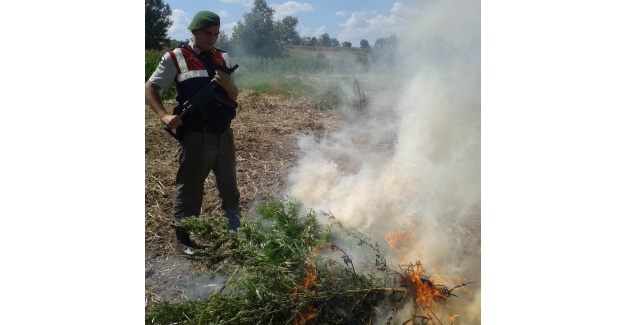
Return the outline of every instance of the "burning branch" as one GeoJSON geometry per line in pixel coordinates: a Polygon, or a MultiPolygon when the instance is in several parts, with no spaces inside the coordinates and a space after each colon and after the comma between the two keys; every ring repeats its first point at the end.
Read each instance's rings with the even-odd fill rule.
{"type": "Polygon", "coordinates": [[[220,291],[203,299],[178,303],[161,303],[146,312],[146,323],[167,324],[185,321],[202,325],[203,320],[211,319],[211,324],[291,324],[295,325],[347,323],[352,324],[371,324],[380,319],[386,319],[389,325],[402,306],[411,304],[424,315],[415,314],[402,324],[419,321],[423,324],[436,321],[442,324],[433,307],[453,295],[452,290],[468,284],[468,282],[450,289],[424,275],[424,266],[419,262],[403,265],[396,271],[389,267],[377,243],[358,232],[343,228],[333,216],[329,215],[331,223],[325,227],[318,226],[315,213],[311,211],[302,216],[301,206],[292,202],[283,203],[270,199],[268,203],[259,204],[257,219],[244,219],[231,250],[218,269],[223,271],[222,277],[228,279],[220,291]],[[349,253],[360,251],[358,259],[349,253]]]}

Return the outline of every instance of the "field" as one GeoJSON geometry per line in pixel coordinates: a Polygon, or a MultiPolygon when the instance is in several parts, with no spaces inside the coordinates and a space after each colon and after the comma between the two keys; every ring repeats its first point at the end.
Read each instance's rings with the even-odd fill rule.
{"type": "MultiPolygon", "coordinates": [[[[444,214],[448,209],[436,213],[438,224],[429,225],[420,219],[414,199],[426,193],[428,202],[440,202],[461,186],[443,186],[431,193],[432,184],[455,184],[458,177],[449,178],[449,170],[426,170],[427,183],[400,171],[407,167],[406,171],[419,175],[414,165],[403,163],[423,159],[439,158],[439,153],[468,152],[467,159],[449,159],[461,176],[475,174],[473,153],[476,149],[472,124],[456,125],[458,115],[463,113],[466,121],[475,121],[479,104],[471,98],[452,104],[442,91],[444,101],[416,107],[412,104],[399,107],[407,110],[412,125],[423,123],[419,128],[408,128],[409,145],[393,166],[393,150],[403,143],[397,137],[396,87],[390,82],[380,82],[379,76],[393,75],[371,56],[354,51],[292,48],[288,57],[279,60],[233,58],[233,62],[241,66],[234,77],[240,90],[238,113],[232,124],[235,137],[238,185],[241,195],[244,223],[234,238],[218,224],[225,224],[213,178],[207,179],[201,215],[194,231],[210,233],[209,237],[196,233],[195,239],[210,247],[201,258],[191,260],[180,256],[169,224],[173,197],[172,189],[177,166],[175,140],[166,133],[150,108],[145,106],[145,292],[146,324],[201,323],[207,320],[216,323],[235,323],[282,322],[304,324],[311,320],[320,324],[356,323],[365,324],[397,318],[399,323],[434,322],[438,319],[436,306],[453,292],[463,297],[452,302],[454,312],[461,314],[458,324],[479,324],[479,290],[473,292],[479,273],[479,231],[480,219],[479,206],[463,207],[462,214],[444,214]],[[320,193],[342,206],[350,204],[360,209],[358,216],[374,215],[376,239],[370,240],[349,226],[334,228],[332,240],[317,231],[316,222],[298,215],[292,218],[291,209],[264,205],[271,197],[287,202],[286,190],[293,190],[288,178],[293,171],[306,176],[321,171],[320,183],[305,182],[303,197],[320,193]],[[419,256],[408,250],[420,247],[420,239],[430,237],[449,238],[449,252],[456,250],[458,255],[444,254],[428,256],[440,265],[469,265],[468,272],[438,277],[435,284],[425,272],[419,256]],[[351,182],[362,169],[362,157],[399,170],[374,181],[380,188],[348,186],[349,192],[339,193],[325,187],[323,182],[342,178],[351,182]],[[322,151],[299,149],[298,140],[306,134],[305,147],[315,140],[335,139],[338,134],[346,136],[340,148],[323,147],[322,151]],[[310,166],[308,157],[323,155],[332,151],[332,160],[310,166]],[[414,143],[424,138],[438,150],[414,150],[414,143]],[[403,259],[402,263],[387,264],[385,258],[390,251],[403,259]],[[357,262],[362,263],[355,268],[350,255],[361,248],[365,249],[357,262]],[[327,168],[337,168],[338,174],[326,174],[327,168]],[[342,195],[356,193],[348,203],[342,195]],[[415,206],[409,213],[401,210],[406,206],[415,206]],[[466,134],[456,134],[458,129],[467,129],[466,134]],[[437,133],[427,134],[433,124],[437,133]],[[318,249],[325,251],[317,258],[318,249]]],[[[171,110],[176,103],[166,93],[166,109],[171,110]]],[[[449,83],[446,79],[436,90],[445,90],[449,83]]],[[[467,181],[469,193],[476,186],[467,181]]]]}
{"type": "MultiPolygon", "coordinates": [[[[256,66],[250,59],[239,64],[243,67],[237,73],[237,83],[241,89],[237,114],[232,124],[235,136],[238,184],[241,195],[241,204],[244,216],[254,208],[254,203],[271,195],[280,197],[286,185],[286,175],[296,162],[298,151],[296,140],[299,135],[310,134],[320,137],[336,129],[340,123],[335,106],[346,96],[330,85],[322,87],[314,76],[306,80],[296,75],[297,69],[303,71],[311,67],[299,67],[292,61],[274,62],[273,66],[283,67],[266,75],[273,77],[261,79],[262,71],[249,71],[256,66]]],[[[162,129],[162,125],[146,103],[145,110],[145,299],[148,308],[156,302],[187,300],[210,290],[202,285],[205,278],[201,273],[211,266],[201,263],[193,263],[178,254],[172,230],[169,226],[173,196],[173,183],[177,166],[175,140],[162,129]]],[[[206,185],[201,218],[221,218],[220,202],[211,174],[206,185]]],[[[306,53],[295,49],[295,62],[305,61],[306,53]]],[[[176,103],[172,98],[165,101],[166,109],[171,110],[176,103]]],[[[319,52],[310,50],[308,57],[316,58],[319,52]]],[[[271,70],[272,65],[265,64],[263,68],[271,70]]],[[[151,67],[146,61],[146,74],[151,67]]]]}
{"type": "MultiPolygon", "coordinates": [[[[285,185],[285,175],[296,161],[297,153],[296,139],[298,135],[306,133],[320,136],[332,130],[339,124],[334,111],[325,109],[306,99],[284,99],[265,95],[253,96],[244,90],[240,96],[238,113],[232,124],[235,136],[238,180],[244,214],[248,213],[255,201],[263,199],[268,195],[280,195],[285,185]]],[[[168,226],[173,196],[173,184],[177,163],[175,155],[176,141],[166,133],[150,108],[146,105],[145,136],[145,203],[146,209],[145,232],[146,284],[146,304],[161,300],[183,299],[187,297],[189,288],[185,288],[186,273],[191,267],[191,263],[178,256],[172,229],[168,226]]],[[[211,175],[207,181],[206,192],[203,204],[203,217],[220,218],[219,199],[211,175]]],[[[174,102],[169,101],[168,106],[173,108],[174,102]]]]}

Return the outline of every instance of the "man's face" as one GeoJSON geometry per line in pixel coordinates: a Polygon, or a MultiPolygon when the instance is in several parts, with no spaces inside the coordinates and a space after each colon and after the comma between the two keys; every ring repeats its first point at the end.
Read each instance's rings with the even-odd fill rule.
{"type": "Polygon", "coordinates": [[[207,51],[213,48],[218,39],[220,30],[220,26],[210,26],[205,28],[192,31],[195,38],[195,45],[199,47],[202,51],[207,51]]]}

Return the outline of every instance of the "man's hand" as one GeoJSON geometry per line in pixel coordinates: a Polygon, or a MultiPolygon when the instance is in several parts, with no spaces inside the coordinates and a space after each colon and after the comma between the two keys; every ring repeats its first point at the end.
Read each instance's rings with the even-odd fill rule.
{"type": "Polygon", "coordinates": [[[236,101],[238,97],[238,90],[235,88],[230,75],[220,70],[217,70],[214,79],[215,83],[225,90],[228,95],[232,101],[236,101]]]}
{"type": "Polygon", "coordinates": [[[161,117],[160,118],[160,119],[168,128],[172,130],[182,125],[182,120],[176,115],[167,114],[161,117]]]}
{"type": "Polygon", "coordinates": [[[155,84],[148,80],[145,85],[145,96],[148,103],[155,113],[164,124],[171,130],[172,130],[182,125],[182,120],[176,115],[169,114],[162,104],[162,101],[158,93],[159,87],[155,84]]]}

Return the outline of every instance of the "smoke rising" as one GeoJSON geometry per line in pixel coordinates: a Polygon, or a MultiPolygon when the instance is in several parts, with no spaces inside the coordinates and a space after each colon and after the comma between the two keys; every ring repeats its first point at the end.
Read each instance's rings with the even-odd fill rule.
{"type": "Polygon", "coordinates": [[[290,176],[290,193],[307,207],[330,212],[346,227],[359,230],[382,245],[388,243],[387,251],[394,254],[389,266],[421,261],[426,267],[427,273],[436,276],[447,285],[452,287],[462,282],[475,281],[459,297],[450,299],[449,313],[459,314],[454,324],[472,324],[480,321],[480,110],[480,4],[479,0],[461,1],[422,1],[418,6],[407,9],[411,14],[398,38],[398,50],[392,54],[396,69],[391,74],[377,69],[375,73],[357,76],[373,99],[365,114],[351,114],[339,131],[323,139],[304,137],[299,141],[302,157],[290,176]]]}

